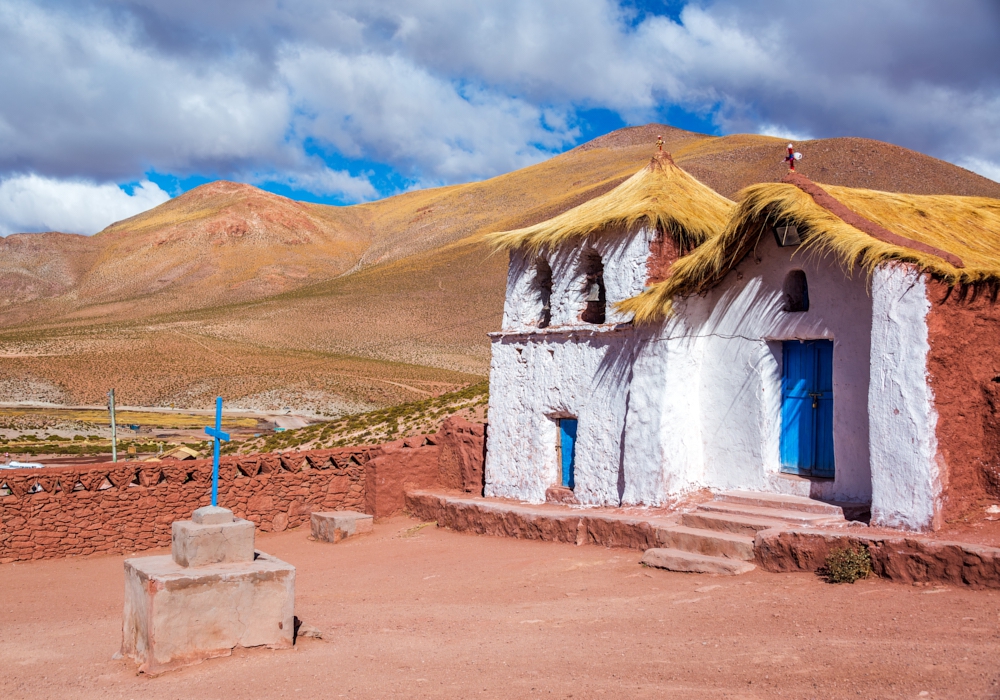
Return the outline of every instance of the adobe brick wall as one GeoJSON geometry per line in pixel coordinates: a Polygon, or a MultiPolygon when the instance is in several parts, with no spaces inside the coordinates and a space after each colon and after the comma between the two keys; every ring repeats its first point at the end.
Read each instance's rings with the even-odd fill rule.
{"type": "Polygon", "coordinates": [[[484,468],[486,444],[486,425],[481,423],[472,423],[456,415],[452,415],[441,424],[437,439],[441,449],[438,461],[440,484],[443,488],[459,490],[479,496],[483,495],[484,485],[484,468]]]}
{"type": "MultiPolygon", "coordinates": [[[[172,521],[189,518],[194,509],[210,503],[211,459],[184,461],[140,462],[0,471],[0,485],[6,484],[11,494],[0,497],[0,563],[105,552],[132,552],[170,545],[172,521]],[[37,483],[43,491],[31,493],[37,483]]],[[[358,510],[384,517],[403,507],[402,493],[395,493],[404,483],[422,487],[436,486],[438,450],[434,436],[423,436],[377,446],[225,457],[220,460],[219,504],[232,509],[237,516],[253,521],[261,532],[278,531],[308,523],[312,510],[358,510]],[[376,474],[394,475],[387,480],[389,492],[380,494],[376,474]],[[367,507],[378,504],[377,513],[367,507]]]]}
{"type": "Polygon", "coordinates": [[[996,350],[1000,332],[1000,303],[993,289],[951,290],[941,282],[932,279],[927,282],[932,305],[927,318],[930,349],[927,365],[938,418],[937,425],[938,459],[943,468],[942,520],[946,522],[977,520],[982,517],[984,506],[1000,499],[1000,353],[996,350]]]}

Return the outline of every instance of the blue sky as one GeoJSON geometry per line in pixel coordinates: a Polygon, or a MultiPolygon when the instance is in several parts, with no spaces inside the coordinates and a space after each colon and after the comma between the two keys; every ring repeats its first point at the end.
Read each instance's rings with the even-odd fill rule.
{"type": "Polygon", "coordinates": [[[713,0],[616,3],[610,0],[215,0],[0,1],[0,234],[54,229],[88,234],[202,183],[220,178],[248,182],[286,196],[334,204],[364,201],[412,188],[477,180],[529,165],[621,126],[658,121],[706,133],[764,132],[798,139],[852,135],[891,141],[1000,179],[1000,3],[995,0],[816,0],[713,0]]]}

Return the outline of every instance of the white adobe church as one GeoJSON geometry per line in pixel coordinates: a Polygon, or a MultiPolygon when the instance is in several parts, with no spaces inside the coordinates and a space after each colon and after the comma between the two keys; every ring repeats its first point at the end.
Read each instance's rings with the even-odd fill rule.
{"type": "Polygon", "coordinates": [[[694,179],[661,152],[644,169],[612,191],[539,225],[493,235],[494,244],[511,252],[502,330],[493,334],[485,495],[540,502],[568,497],[590,505],[666,505],[695,490],[745,490],[808,496],[825,501],[870,505],[873,524],[919,530],[937,527],[948,513],[956,489],[1000,490],[1000,392],[992,405],[988,393],[1000,385],[1000,305],[995,300],[1000,271],[1000,201],[986,198],[902,195],[817,185],[800,176],[747,188],[736,205],[694,179]],[[955,412],[970,394],[987,397],[955,412]]]}

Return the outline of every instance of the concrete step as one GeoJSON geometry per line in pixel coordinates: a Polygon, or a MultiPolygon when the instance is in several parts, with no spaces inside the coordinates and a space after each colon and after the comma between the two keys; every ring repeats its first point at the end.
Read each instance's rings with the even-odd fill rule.
{"type": "Polygon", "coordinates": [[[748,561],[754,559],[754,538],[749,536],[677,525],[657,529],[657,538],[662,547],[710,556],[730,558],[748,561]]]}
{"type": "Polygon", "coordinates": [[[843,518],[843,511],[841,507],[801,496],[743,491],[728,491],[716,495],[715,500],[730,503],[782,510],[791,510],[843,518]]]}
{"type": "Polygon", "coordinates": [[[843,516],[833,516],[825,514],[747,505],[721,501],[709,501],[699,505],[696,511],[718,513],[736,516],[749,516],[757,519],[776,520],[807,526],[822,526],[842,524],[845,522],[843,516]]]}
{"type": "Polygon", "coordinates": [[[647,566],[679,572],[704,573],[727,575],[739,575],[750,571],[756,568],[754,564],[742,560],[710,556],[669,548],[654,548],[646,550],[640,562],[647,566]]]}
{"type": "Polygon", "coordinates": [[[768,529],[787,529],[791,523],[781,520],[760,518],[747,515],[704,512],[696,511],[683,514],[681,520],[682,525],[689,527],[754,537],[757,532],[768,529]]]}

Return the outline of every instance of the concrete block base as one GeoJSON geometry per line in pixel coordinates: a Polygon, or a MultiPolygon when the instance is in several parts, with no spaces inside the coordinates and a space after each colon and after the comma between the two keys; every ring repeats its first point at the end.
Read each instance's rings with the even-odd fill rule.
{"type": "Polygon", "coordinates": [[[315,539],[327,542],[337,543],[349,537],[371,533],[373,529],[373,516],[367,514],[350,511],[336,511],[332,512],[311,513],[311,533],[315,539]]]}
{"type": "Polygon", "coordinates": [[[294,628],[294,567],[266,554],[258,553],[252,562],[221,564],[192,568],[180,566],[169,556],[134,558],[125,560],[125,595],[122,654],[139,663],[139,671],[154,675],[211,658],[229,655],[234,647],[292,648],[294,628]]]}
{"type": "Polygon", "coordinates": [[[234,519],[230,513],[228,522],[199,522],[195,520],[175,521],[172,525],[172,557],[178,565],[186,567],[196,567],[224,563],[248,563],[253,561],[254,555],[255,527],[251,521],[234,519]]]}

